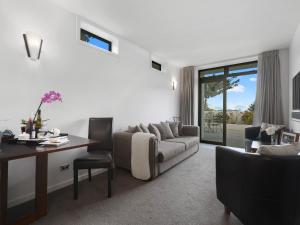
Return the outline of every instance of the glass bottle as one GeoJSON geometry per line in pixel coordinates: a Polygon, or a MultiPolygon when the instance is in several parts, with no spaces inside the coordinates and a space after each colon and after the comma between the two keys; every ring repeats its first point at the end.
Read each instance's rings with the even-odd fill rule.
{"type": "Polygon", "coordinates": [[[37,118],[35,122],[35,138],[37,138],[39,131],[42,127],[42,121],[41,114],[41,110],[39,109],[37,114],[37,118]]]}

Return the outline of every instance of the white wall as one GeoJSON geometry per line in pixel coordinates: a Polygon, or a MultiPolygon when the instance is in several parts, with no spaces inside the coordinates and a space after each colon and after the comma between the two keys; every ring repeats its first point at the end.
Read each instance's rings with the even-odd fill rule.
{"type": "MultiPolygon", "coordinates": [[[[295,33],[290,45],[290,74],[289,85],[292,87],[292,78],[300,71],[300,23],[295,33]]],[[[291,117],[291,115],[289,115],[290,121],[290,128],[292,129],[296,132],[300,132],[300,122],[298,121],[293,120],[291,117]]],[[[293,88],[290,88],[289,93],[290,94],[289,97],[290,112],[292,112],[292,89],[293,88]]]]}
{"type": "MultiPolygon", "coordinates": [[[[22,118],[27,119],[36,109],[43,93],[50,90],[62,92],[63,102],[43,106],[42,110],[43,118],[50,118],[49,128],[58,127],[64,132],[80,136],[87,137],[88,118],[92,116],[99,117],[114,117],[114,131],[124,129],[130,124],[156,122],[169,119],[179,114],[179,96],[178,89],[172,92],[171,85],[172,78],[178,81],[179,69],[169,64],[167,74],[155,71],[150,68],[150,53],[128,41],[121,39],[119,44],[120,54],[116,56],[104,53],[96,49],[79,44],[76,40],[76,16],[50,3],[36,0],[19,1],[15,0],[1,0],[0,5],[0,25],[1,29],[0,42],[0,77],[1,103],[0,120],[9,119],[4,123],[0,124],[0,128],[9,128],[18,133],[20,129],[19,123],[22,118]],[[33,31],[42,35],[44,42],[40,61],[34,62],[27,57],[22,34],[27,31],[33,31]]],[[[34,185],[34,168],[35,162],[33,158],[13,161],[9,163],[9,205],[15,204],[33,197],[34,185]]],[[[72,174],[72,168],[65,172],[59,172],[59,166],[64,163],[72,163],[73,159],[85,152],[81,149],[72,151],[52,154],[49,157],[49,189],[54,190],[71,182],[72,174]]]]}

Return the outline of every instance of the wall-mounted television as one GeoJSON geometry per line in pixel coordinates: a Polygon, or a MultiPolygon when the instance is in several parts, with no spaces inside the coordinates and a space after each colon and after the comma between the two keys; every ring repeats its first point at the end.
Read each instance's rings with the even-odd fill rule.
{"type": "Polygon", "coordinates": [[[292,97],[293,110],[300,110],[300,71],[295,77],[294,75],[293,82],[293,99],[292,97]]]}

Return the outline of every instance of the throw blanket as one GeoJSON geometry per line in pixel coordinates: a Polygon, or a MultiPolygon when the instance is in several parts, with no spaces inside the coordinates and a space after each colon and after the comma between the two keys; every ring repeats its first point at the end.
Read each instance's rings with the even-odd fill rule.
{"type": "Polygon", "coordinates": [[[131,155],[131,172],[134,177],[138,179],[145,180],[146,180],[150,179],[151,175],[149,161],[149,141],[151,137],[154,137],[154,134],[138,132],[134,134],[133,134],[132,138],[131,155]]]}

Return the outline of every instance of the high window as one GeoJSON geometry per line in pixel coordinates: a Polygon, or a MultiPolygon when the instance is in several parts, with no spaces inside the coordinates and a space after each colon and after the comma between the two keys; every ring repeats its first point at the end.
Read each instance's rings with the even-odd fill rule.
{"type": "Polygon", "coordinates": [[[105,30],[100,28],[96,25],[91,22],[87,21],[83,19],[78,16],[77,19],[77,40],[82,44],[86,46],[94,48],[98,50],[100,50],[105,53],[114,53],[111,55],[118,55],[119,53],[119,42],[118,38],[114,35],[110,33],[105,30]]]}
{"type": "Polygon", "coordinates": [[[110,52],[112,51],[112,42],[96,35],[84,29],[80,29],[80,40],[85,42],[89,44],[110,52]]]}
{"type": "Polygon", "coordinates": [[[152,62],[152,68],[160,71],[162,70],[162,65],[160,63],[153,61],[152,62]]]}

